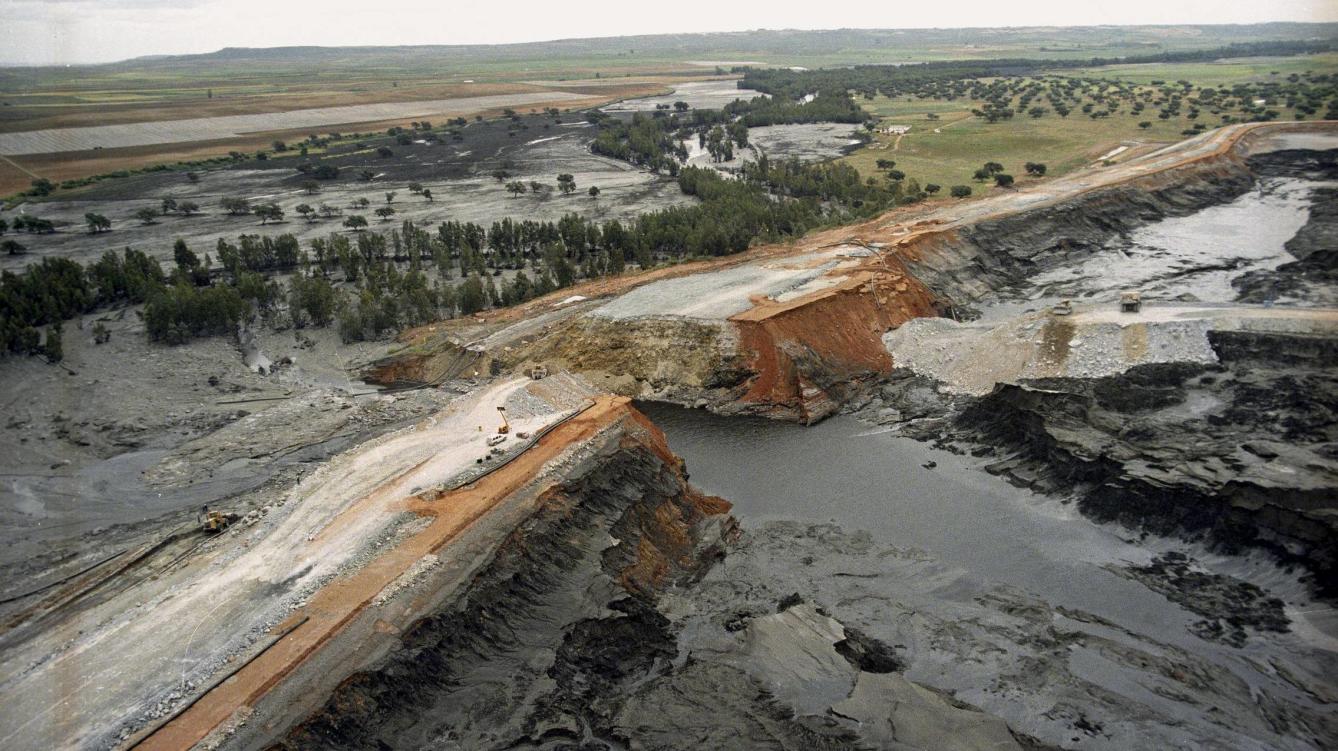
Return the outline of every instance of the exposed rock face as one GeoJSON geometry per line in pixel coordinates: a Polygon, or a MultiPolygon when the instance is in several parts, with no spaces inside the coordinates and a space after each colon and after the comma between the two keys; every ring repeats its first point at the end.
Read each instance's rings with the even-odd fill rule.
{"type": "Polygon", "coordinates": [[[627,396],[704,407],[726,414],[752,414],[809,423],[832,414],[844,403],[890,372],[893,364],[880,339],[882,333],[914,318],[936,314],[936,297],[892,260],[871,261],[834,285],[788,301],[760,300],[747,310],[723,320],[683,316],[605,317],[597,313],[570,318],[535,340],[502,353],[489,353],[503,368],[517,368],[528,362],[544,362],[581,373],[602,387],[627,396]]]}
{"type": "Polygon", "coordinates": [[[1238,159],[1219,159],[1169,174],[1157,174],[1114,187],[1083,193],[1053,205],[975,223],[960,230],[922,235],[908,243],[905,252],[911,272],[939,294],[962,306],[1000,288],[1018,285],[1034,274],[1082,258],[1102,248],[1109,239],[1143,225],[1173,216],[1184,216],[1231,199],[1250,189],[1255,177],[1238,159]]]}
{"type": "Polygon", "coordinates": [[[748,377],[747,363],[737,350],[737,337],[728,323],[703,320],[648,318],[614,320],[597,316],[580,316],[558,326],[550,334],[501,356],[509,368],[528,361],[537,361],[580,372],[603,387],[627,396],[690,404],[700,399],[719,404],[733,400],[748,377]]]}
{"type": "Polygon", "coordinates": [[[1007,454],[991,470],[1043,488],[1078,487],[1081,509],[1100,520],[1114,520],[1160,533],[1188,532],[1204,535],[1229,551],[1258,546],[1312,571],[1320,592],[1338,594],[1338,524],[1331,512],[1333,488],[1338,484],[1338,376],[1338,350],[1330,338],[1238,332],[1209,333],[1221,366],[1178,364],[1139,366],[1122,375],[1096,379],[1050,379],[1000,386],[994,393],[968,408],[956,423],[966,434],[1007,454]]]}
{"type": "MultiPolygon", "coordinates": [[[[893,363],[881,340],[881,334],[914,318],[936,314],[935,297],[924,285],[900,270],[885,269],[858,276],[830,293],[790,306],[763,306],[734,317],[731,322],[738,327],[742,352],[750,358],[751,376],[737,410],[810,423],[835,413],[843,404],[892,371],[893,363]]],[[[719,411],[736,411],[728,406],[719,411]]]]}
{"type": "Polygon", "coordinates": [[[449,742],[468,748],[534,744],[612,733],[610,718],[627,686],[655,675],[677,652],[666,620],[653,606],[657,591],[698,578],[720,555],[735,529],[726,502],[700,494],[687,485],[680,463],[668,450],[659,431],[637,415],[631,431],[610,440],[594,462],[546,493],[537,512],[515,529],[458,600],[404,632],[401,646],[374,668],[346,679],[323,709],[292,730],[280,745],[288,748],[413,747],[449,742]]]}

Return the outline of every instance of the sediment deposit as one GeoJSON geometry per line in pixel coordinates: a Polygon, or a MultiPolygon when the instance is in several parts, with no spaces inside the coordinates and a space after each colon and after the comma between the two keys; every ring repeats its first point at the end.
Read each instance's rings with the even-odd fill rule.
{"type": "Polygon", "coordinates": [[[557,295],[532,303],[522,311],[447,333],[438,328],[406,335],[411,347],[389,364],[392,375],[371,371],[374,381],[393,382],[396,371],[446,373],[418,363],[454,359],[461,350],[471,350],[501,372],[546,359],[598,377],[619,393],[704,407],[723,413],[751,413],[804,422],[823,418],[864,393],[895,366],[879,342],[885,333],[912,319],[941,315],[969,317],[981,298],[1024,283],[1029,276],[1097,253],[1112,237],[1166,217],[1181,216],[1232,199],[1251,187],[1259,174],[1287,174],[1324,166],[1298,167],[1297,155],[1334,146],[1329,124],[1232,125],[1112,167],[1094,168],[1023,189],[998,191],[981,200],[933,209],[903,208],[864,224],[817,233],[791,246],[764,248],[713,264],[687,264],[633,280],[596,283],[571,290],[583,302],[554,311],[557,295]],[[518,321],[542,313],[548,318],[542,328],[518,321]]]}
{"type": "MultiPolygon", "coordinates": [[[[1109,749],[1193,711],[1192,731],[1167,730],[1158,743],[1288,740],[1294,748],[1323,747],[1338,731],[1317,707],[1333,702],[1332,683],[1279,663],[1266,701],[1231,670],[1082,610],[1062,608],[1006,587],[971,584],[914,549],[876,546],[869,534],[781,521],[741,535],[726,501],[696,491],[661,433],[630,405],[631,396],[810,424],[843,409],[955,450],[990,457],[990,471],[1038,491],[1072,497],[1088,515],[1157,533],[1192,533],[1231,553],[1253,547],[1308,571],[1316,592],[1334,593],[1335,335],[1338,313],[1316,307],[1327,285],[1331,214],[1319,211],[1296,241],[1299,264],[1246,284],[1242,294],[1277,283],[1307,309],[1152,301],[1131,317],[1089,303],[1065,315],[1038,303],[1021,312],[990,310],[992,304],[1028,305],[1030,278],[1104,252],[1123,232],[1244,195],[1260,176],[1323,173],[1332,124],[1234,125],[1136,159],[960,204],[909,208],[782,246],[575,287],[515,309],[410,331],[396,351],[360,368],[375,384],[458,388],[418,390],[450,403],[428,415],[424,396],[393,417],[407,423],[352,446],[341,396],[305,392],[293,404],[144,459],[143,481],[181,489],[214,464],[227,480],[244,470],[247,431],[281,434],[284,421],[303,421],[300,448],[266,438],[267,454],[320,446],[329,460],[215,538],[187,529],[75,566],[69,577],[3,603],[0,742],[28,747],[474,747],[558,747],[583,743],[771,747],[888,747],[1041,748],[1080,742],[1109,749]],[[1146,688],[1113,690],[1089,679],[1095,664],[1146,688]],[[919,582],[894,599],[863,579],[919,582]],[[944,608],[952,587],[972,594],[944,608]],[[500,406],[511,419],[508,432],[497,432],[500,406]]],[[[1202,590],[1196,636],[1232,648],[1288,627],[1285,608],[1266,593],[1169,555],[1119,567],[1121,580],[1183,603],[1202,590]]]]}

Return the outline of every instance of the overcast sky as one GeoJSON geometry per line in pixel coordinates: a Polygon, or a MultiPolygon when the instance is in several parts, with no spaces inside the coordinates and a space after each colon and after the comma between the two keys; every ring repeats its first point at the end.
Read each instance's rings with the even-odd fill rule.
{"type": "Polygon", "coordinates": [[[792,28],[796,29],[1129,24],[1248,23],[1271,21],[1338,21],[1338,0],[950,0],[945,2],[850,0],[832,4],[778,0],[676,0],[659,4],[645,0],[510,0],[504,3],[475,0],[399,0],[376,2],[355,0],[0,0],[0,62],[35,64],[106,62],[144,55],[206,52],[229,46],[432,44],[500,43],[590,36],[792,28]]]}

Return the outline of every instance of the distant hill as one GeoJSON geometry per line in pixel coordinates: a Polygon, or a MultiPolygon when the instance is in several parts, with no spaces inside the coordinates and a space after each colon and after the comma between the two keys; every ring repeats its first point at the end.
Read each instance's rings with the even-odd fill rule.
{"type": "Polygon", "coordinates": [[[325,80],[399,80],[452,75],[511,81],[527,77],[570,77],[697,71],[719,64],[725,67],[744,62],[770,66],[821,67],[1009,57],[1070,59],[1111,58],[1220,47],[1245,42],[1338,39],[1338,23],[1269,23],[1250,25],[1043,27],[936,29],[757,30],[726,33],[671,34],[569,39],[501,45],[434,45],[412,46],[228,48],[205,54],[148,56],[109,64],[63,67],[0,67],[0,88],[17,91],[93,89],[103,85],[160,87],[177,78],[199,85],[226,85],[240,78],[282,77],[325,80]]]}
{"type": "Polygon", "coordinates": [[[1203,48],[1251,41],[1338,38],[1338,23],[1270,23],[1249,25],[1039,27],[943,29],[754,30],[741,32],[582,38],[499,45],[420,45],[414,46],[226,48],[215,52],[191,55],[154,55],[96,67],[126,68],[225,63],[301,65],[334,62],[416,61],[426,64],[486,59],[512,60],[583,57],[593,55],[637,55],[662,58],[742,52],[791,58],[852,55],[866,50],[886,53],[957,50],[960,56],[997,56],[1000,52],[1028,50],[1057,57],[1110,56],[1113,51],[1126,52],[1203,48]]]}

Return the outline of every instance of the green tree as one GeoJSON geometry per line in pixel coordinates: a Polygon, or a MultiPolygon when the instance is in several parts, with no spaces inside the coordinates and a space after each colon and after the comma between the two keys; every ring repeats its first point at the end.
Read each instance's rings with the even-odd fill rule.
{"type": "Polygon", "coordinates": [[[485,302],[485,295],[483,285],[478,275],[470,275],[460,286],[458,305],[461,315],[468,316],[483,310],[485,302]]]}
{"type": "Polygon", "coordinates": [[[368,222],[366,218],[360,215],[350,215],[344,220],[343,225],[355,231],[359,231],[368,226],[368,222]]]}
{"type": "Polygon", "coordinates": [[[331,323],[334,317],[336,305],[335,291],[329,281],[323,277],[306,278],[299,274],[293,277],[290,283],[289,310],[295,327],[302,328],[309,322],[314,325],[323,327],[331,323]]]}
{"type": "Polygon", "coordinates": [[[570,194],[576,190],[576,185],[574,176],[568,173],[562,173],[557,176],[557,182],[560,190],[565,194],[570,194]]]}
{"type": "Polygon", "coordinates": [[[317,210],[308,204],[303,203],[298,205],[294,209],[294,211],[302,216],[309,222],[313,221],[316,215],[317,210]]]}
{"type": "Polygon", "coordinates": [[[145,207],[136,211],[135,217],[139,219],[142,225],[151,225],[155,223],[158,216],[158,212],[152,208],[145,207]]]}
{"type": "Polygon", "coordinates": [[[374,213],[383,219],[381,221],[388,221],[396,212],[395,208],[388,206],[376,208],[374,213]]]}
{"type": "Polygon", "coordinates": [[[587,192],[589,196],[593,199],[597,199],[600,193],[600,189],[595,186],[590,186],[587,192]]]}
{"type": "Polygon", "coordinates": [[[235,216],[247,214],[251,211],[249,200],[243,197],[224,197],[220,203],[223,209],[231,216],[235,216]]]}
{"type": "Polygon", "coordinates": [[[31,187],[28,193],[35,196],[47,196],[55,190],[55,185],[49,179],[43,178],[38,178],[31,181],[31,187]]]}
{"type": "Polygon", "coordinates": [[[176,209],[179,213],[185,216],[190,216],[194,214],[199,213],[200,209],[199,205],[195,202],[187,200],[178,203],[176,209]]]}
{"type": "Polygon", "coordinates": [[[261,224],[263,225],[270,221],[281,221],[285,215],[284,211],[281,207],[274,203],[264,205],[255,207],[252,212],[261,218],[261,224]]]}
{"type": "Polygon", "coordinates": [[[110,229],[111,223],[109,219],[103,215],[91,212],[85,214],[85,220],[91,233],[96,234],[110,229]]]}
{"type": "Polygon", "coordinates": [[[192,251],[188,247],[184,239],[179,238],[174,242],[173,253],[174,261],[180,270],[188,273],[199,267],[200,263],[198,256],[192,251]]]}
{"type": "Polygon", "coordinates": [[[507,191],[513,194],[513,197],[517,197],[526,192],[526,184],[520,181],[514,181],[507,183],[506,188],[507,191]]]}
{"type": "Polygon", "coordinates": [[[961,199],[970,196],[972,193],[972,187],[965,185],[955,185],[950,188],[950,194],[952,197],[961,199]]]}
{"type": "Polygon", "coordinates": [[[1005,173],[1000,173],[995,175],[995,182],[998,187],[1004,188],[1008,188],[1012,187],[1014,180],[1013,176],[1005,173]]]}
{"type": "Polygon", "coordinates": [[[176,200],[172,198],[164,198],[161,202],[161,211],[163,215],[165,215],[178,210],[178,204],[176,200]]]}

